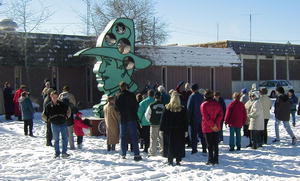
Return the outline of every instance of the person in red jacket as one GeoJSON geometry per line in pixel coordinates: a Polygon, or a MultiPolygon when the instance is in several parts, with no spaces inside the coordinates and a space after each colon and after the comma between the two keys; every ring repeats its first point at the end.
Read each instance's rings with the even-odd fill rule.
{"type": "Polygon", "coordinates": [[[16,117],[18,117],[18,120],[21,121],[22,121],[21,111],[20,110],[19,99],[21,96],[22,92],[26,91],[26,87],[27,89],[26,85],[21,85],[19,89],[17,90],[16,91],[14,95],[13,101],[14,103],[14,112],[16,117]]]}
{"type": "Polygon", "coordinates": [[[208,150],[208,160],[207,165],[211,165],[218,164],[218,148],[219,136],[218,132],[221,128],[221,121],[223,118],[223,111],[219,103],[214,100],[213,99],[213,92],[210,90],[206,90],[204,96],[206,101],[201,104],[200,109],[202,116],[202,131],[205,136],[207,142],[208,150]]]}
{"type": "Polygon", "coordinates": [[[83,113],[79,112],[78,113],[77,112],[74,120],[74,124],[73,128],[75,133],[77,137],[77,147],[78,149],[82,149],[83,136],[84,136],[83,128],[89,128],[90,126],[85,123],[85,120],[82,120],[82,114],[83,113]]]}
{"type": "Polygon", "coordinates": [[[237,92],[234,92],[232,98],[234,99],[233,100],[229,105],[226,112],[225,117],[225,125],[229,125],[230,129],[230,139],[229,144],[230,148],[229,151],[234,151],[235,144],[234,143],[234,134],[236,134],[236,142],[237,150],[240,150],[241,148],[241,129],[246,122],[247,118],[247,115],[246,110],[244,105],[240,100],[241,95],[237,92]]]}

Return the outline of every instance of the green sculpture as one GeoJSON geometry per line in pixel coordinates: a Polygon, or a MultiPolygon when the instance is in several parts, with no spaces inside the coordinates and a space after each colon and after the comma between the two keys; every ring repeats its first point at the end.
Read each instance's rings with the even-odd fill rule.
{"type": "Polygon", "coordinates": [[[96,75],[96,79],[98,83],[98,89],[104,92],[100,103],[94,106],[94,112],[98,116],[103,117],[103,107],[107,102],[107,97],[110,96],[115,95],[119,90],[118,84],[122,81],[125,81],[129,86],[129,91],[135,92],[138,88],[134,81],[131,78],[134,71],[140,69],[145,69],[151,65],[151,61],[140,57],[135,55],[135,36],[134,25],[133,20],[125,18],[119,18],[109,22],[105,29],[102,33],[98,38],[95,48],[90,48],[79,51],[73,56],[91,56],[96,58],[97,62],[94,66],[93,71],[96,75]]]}

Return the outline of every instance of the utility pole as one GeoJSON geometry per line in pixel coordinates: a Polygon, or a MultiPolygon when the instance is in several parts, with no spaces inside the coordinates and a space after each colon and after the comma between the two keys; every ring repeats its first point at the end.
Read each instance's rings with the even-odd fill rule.
{"type": "Polygon", "coordinates": [[[250,43],[252,40],[252,14],[250,12],[250,43]]]}
{"type": "Polygon", "coordinates": [[[155,25],[156,27],[156,21],[154,16],[154,20],[152,21],[154,21],[153,26],[153,38],[152,36],[153,45],[156,45],[155,38],[155,27],[156,29],[155,25]]]}
{"type": "Polygon", "coordinates": [[[217,43],[219,40],[219,23],[217,23],[217,43]]]}

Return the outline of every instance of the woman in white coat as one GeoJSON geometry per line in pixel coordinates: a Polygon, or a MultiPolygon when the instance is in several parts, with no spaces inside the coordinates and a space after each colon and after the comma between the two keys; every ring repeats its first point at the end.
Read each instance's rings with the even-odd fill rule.
{"type": "Polygon", "coordinates": [[[250,120],[249,127],[250,134],[251,140],[251,145],[253,149],[258,149],[256,148],[262,145],[262,136],[261,131],[265,130],[264,129],[264,114],[262,105],[259,99],[259,94],[257,91],[250,93],[250,101],[252,101],[252,103],[251,105],[248,109],[248,116],[250,120]]]}

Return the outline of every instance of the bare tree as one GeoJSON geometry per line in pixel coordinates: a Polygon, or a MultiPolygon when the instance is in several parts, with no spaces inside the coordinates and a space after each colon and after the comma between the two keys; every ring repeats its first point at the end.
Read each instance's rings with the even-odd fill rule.
{"type": "Polygon", "coordinates": [[[13,0],[9,5],[10,18],[14,20],[18,25],[19,29],[25,33],[22,34],[23,44],[22,49],[20,50],[24,56],[24,62],[28,84],[30,84],[29,68],[28,55],[28,43],[29,33],[35,30],[37,30],[40,25],[44,23],[50,18],[53,13],[49,11],[49,7],[45,7],[41,2],[42,1],[24,0],[13,0]],[[36,8],[33,5],[34,2],[36,6],[37,1],[38,2],[39,2],[40,7],[36,8]]]}
{"type": "Polygon", "coordinates": [[[152,0],[105,0],[94,4],[90,14],[91,19],[86,19],[90,24],[96,35],[100,34],[110,20],[117,18],[123,17],[133,19],[135,23],[136,29],[136,39],[139,44],[155,45],[160,44],[164,42],[168,36],[166,29],[167,25],[158,18],[155,18],[155,9],[154,4],[152,0]]]}

